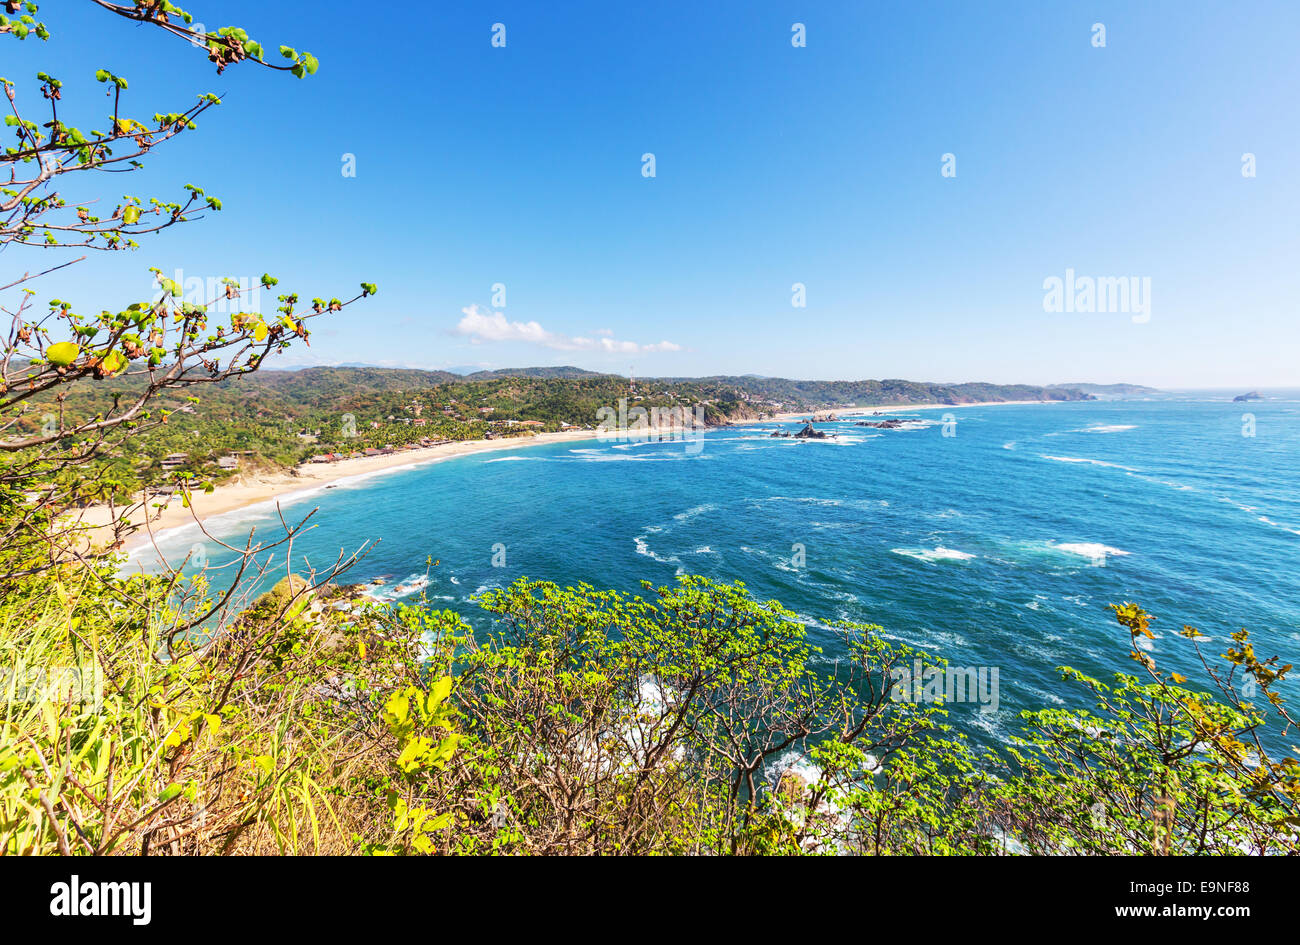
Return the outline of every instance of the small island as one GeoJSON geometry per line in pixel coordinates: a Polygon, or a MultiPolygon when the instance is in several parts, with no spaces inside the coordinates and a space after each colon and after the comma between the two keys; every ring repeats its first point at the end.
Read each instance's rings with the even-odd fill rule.
{"type": "Polygon", "coordinates": [[[1256,391],[1252,391],[1245,394],[1239,395],[1233,398],[1234,403],[1254,401],[1255,400],[1263,400],[1262,396],[1256,391]]]}
{"type": "Polygon", "coordinates": [[[775,431],[769,435],[770,437],[785,438],[808,439],[819,439],[834,438],[834,435],[819,431],[814,428],[811,421],[805,421],[805,425],[801,430],[796,433],[792,434],[788,431],[780,430],[775,431]]]}
{"type": "Polygon", "coordinates": [[[898,418],[892,418],[881,421],[861,421],[854,424],[857,426],[867,427],[877,429],[898,429],[902,427],[906,421],[898,418]]]}

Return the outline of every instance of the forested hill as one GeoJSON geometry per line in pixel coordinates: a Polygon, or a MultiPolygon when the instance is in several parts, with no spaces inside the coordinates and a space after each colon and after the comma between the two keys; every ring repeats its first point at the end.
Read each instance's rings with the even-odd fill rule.
{"type": "Polygon", "coordinates": [[[843,381],[796,380],[784,378],[745,375],[699,378],[693,380],[733,387],[756,399],[779,404],[784,409],[801,409],[832,406],[864,406],[890,404],[945,404],[956,405],[981,402],[1014,401],[1064,401],[1093,399],[1087,392],[1065,386],[1003,385],[979,382],[952,384],[925,383],[898,379],[843,381]]]}
{"type": "MultiPolygon", "coordinates": [[[[744,404],[748,413],[767,413],[846,405],[943,404],[1029,400],[1088,400],[1092,396],[1073,386],[1002,385],[986,383],[937,384],[902,380],[814,381],[752,376],[630,378],[569,367],[517,368],[458,375],[451,372],[365,366],[342,366],[281,370],[268,369],[210,386],[202,385],[193,390],[210,416],[236,418],[259,412],[273,412],[289,419],[318,411],[341,411],[373,407],[399,412],[414,395],[424,395],[425,405],[491,407],[516,419],[584,425],[594,422],[595,412],[600,406],[617,406],[618,397],[630,395],[644,399],[666,396],[666,403],[698,403],[717,405],[728,417],[744,404]]],[[[76,385],[70,400],[88,407],[114,394],[127,392],[139,386],[139,378],[126,375],[101,381],[87,380],[76,385]]]]}
{"type": "Polygon", "coordinates": [[[1072,383],[1049,385],[1053,389],[1071,389],[1094,395],[1100,398],[1109,398],[1133,396],[1148,396],[1162,393],[1159,389],[1140,385],[1121,383],[1109,384],[1072,383]]]}
{"type": "MultiPolygon", "coordinates": [[[[218,459],[238,453],[240,469],[290,467],[316,454],[352,454],[369,449],[396,448],[433,440],[510,436],[575,427],[595,427],[601,408],[637,407],[681,410],[714,425],[830,406],[897,404],[958,404],[986,401],[1092,399],[1088,394],[1069,389],[983,384],[936,385],[899,380],[824,382],[755,377],[630,378],[567,367],[485,371],[466,376],[440,371],[353,366],[260,371],[225,381],[164,393],[157,405],[171,412],[165,424],[143,431],[97,462],[108,465],[124,493],[167,477],[163,460],[172,454],[186,454],[179,471],[223,478],[218,459]]],[[[91,417],[112,411],[115,398],[128,398],[144,386],[141,375],[126,374],[99,380],[85,378],[67,386],[63,408],[69,419],[91,417]]],[[[12,432],[34,431],[54,407],[37,397],[12,432]]]]}
{"type": "MultiPolygon", "coordinates": [[[[412,391],[440,385],[470,385],[507,379],[596,382],[593,388],[640,386],[642,391],[675,387],[686,393],[699,390],[707,400],[737,400],[775,411],[849,405],[864,406],[891,404],[952,404],[1028,400],[1063,401],[1091,399],[1092,385],[1011,385],[974,382],[943,384],[894,379],[845,381],[800,380],[761,376],[649,377],[630,380],[620,375],[603,374],[570,366],[499,369],[460,375],[449,372],[369,367],[322,367],[288,371],[263,371],[238,383],[255,384],[312,406],[324,406],[335,398],[391,391],[412,391]]],[[[578,418],[565,417],[571,423],[581,422],[578,418]]]]}

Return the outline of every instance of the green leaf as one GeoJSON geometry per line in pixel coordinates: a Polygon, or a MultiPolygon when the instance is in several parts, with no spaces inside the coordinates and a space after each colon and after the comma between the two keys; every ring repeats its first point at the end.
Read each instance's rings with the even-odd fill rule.
{"type": "Polygon", "coordinates": [[[49,362],[58,366],[68,366],[75,362],[80,353],[80,347],[72,342],[61,342],[50,346],[46,351],[46,357],[49,362]]]}

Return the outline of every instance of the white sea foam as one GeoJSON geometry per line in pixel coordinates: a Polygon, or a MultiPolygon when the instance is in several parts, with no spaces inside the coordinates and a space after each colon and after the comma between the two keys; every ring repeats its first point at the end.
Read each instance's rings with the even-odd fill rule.
{"type": "Polygon", "coordinates": [[[945,560],[968,560],[976,558],[975,554],[942,547],[937,547],[932,549],[916,548],[893,548],[890,552],[912,558],[929,563],[945,560]]]}
{"type": "Polygon", "coordinates": [[[681,573],[680,563],[680,559],[675,556],[663,556],[650,549],[646,540],[646,534],[642,534],[633,538],[637,554],[649,557],[653,560],[663,564],[672,564],[678,566],[678,573],[681,573]]]}
{"type": "Polygon", "coordinates": [[[811,762],[806,755],[797,751],[788,751],[779,756],[766,774],[771,788],[775,789],[781,778],[786,772],[790,772],[798,776],[808,784],[815,784],[821,777],[822,773],[820,768],[811,762]]]}
{"type": "Polygon", "coordinates": [[[1068,463],[1092,465],[1107,468],[1112,468],[1135,473],[1140,472],[1140,470],[1114,463],[1105,461],[1086,458],[1041,454],[1041,458],[1053,461],[1068,463]]]}
{"type": "Polygon", "coordinates": [[[1300,530],[1295,529],[1274,521],[1265,516],[1259,516],[1258,519],[1261,523],[1275,527],[1296,535],[1300,535],[1300,530]]]}
{"type": "Polygon", "coordinates": [[[1093,433],[1099,434],[1120,432],[1135,429],[1137,425],[1125,424],[1095,424],[1076,432],[1093,433]]]}
{"type": "Polygon", "coordinates": [[[673,462],[685,459],[709,459],[710,455],[701,453],[691,454],[683,450],[670,452],[666,455],[657,455],[653,456],[604,453],[595,450],[592,454],[578,456],[575,461],[588,463],[595,462],[603,463],[612,462],[673,462]]]}
{"type": "Polygon", "coordinates": [[[422,590],[428,586],[429,582],[429,578],[424,574],[411,576],[393,587],[394,594],[398,597],[404,597],[422,590]]]}
{"type": "Polygon", "coordinates": [[[1103,544],[1094,542],[1064,542],[1048,545],[1054,549],[1083,557],[1089,558],[1095,566],[1103,565],[1108,556],[1128,556],[1130,552],[1103,544]]]}
{"type": "Polygon", "coordinates": [[[768,496],[770,497],[748,500],[756,503],[781,501],[788,502],[808,503],[825,506],[838,506],[842,504],[842,500],[822,497],[801,497],[779,496],[768,496]]]}
{"type": "Polygon", "coordinates": [[[697,516],[716,509],[714,504],[706,503],[681,512],[674,515],[673,518],[678,521],[687,521],[697,516]]]}
{"type": "Polygon", "coordinates": [[[429,578],[423,574],[413,574],[392,585],[386,585],[376,586],[366,592],[366,596],[373,600],[383,603],[389,603],[412,595],[426,588],[429,583],[429,578]]]}
{"type": "MultiPolygon", "coordinates": [[[[365,472],[285,493],[229,511],[208,516],[202,520],[202,527],[210,534],[224,536],[247,536],[248,526],[270,522],[280,529],[280,512],[287,512],[289,508],[330,490],[338,489],[349,490],[364,487],[377,478],[445,461],[456,457],[443,456],[393,467],[365,472]]],[[[193,537],[202,533],[199,523],[188,523],[154,532],[153,541],[130,550],[124,567],[145,558],[158,559],[153,547],[156,542],[167,556],[172,556],[183,549],[193,537]]],[[[285,516],[291,525],[296,523],[297,517],[285,516]]],[[[278,533],[266,536],[273,540],[278,533]]]]}

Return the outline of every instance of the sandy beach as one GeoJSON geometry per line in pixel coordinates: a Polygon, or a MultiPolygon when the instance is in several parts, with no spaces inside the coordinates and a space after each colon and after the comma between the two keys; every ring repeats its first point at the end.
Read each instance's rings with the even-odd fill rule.
{"type": "MultiPolygon", "coordinates": [[[[594,438],[598,435],[596,430],[579,430],[538,434],[534,436],[462,441],[378,456],[349,458],[330,463],[307,463],[280,474],[243,474],[217,486],[211,493],[195,492],[191,498],[191,508],[184,508],[179,498],[174,499],[160,512],[150,504],[151,521],[127,540],[123,550],[130,551],[148,545],[163,532],[294,493],[342,479],[388,470],[421,465],[475,453],[523,448],[594,438]]],[[[80,518],[81,524],[97,530],[110,522],[110,511],[105,505],[85,509],[80,518]]],[[[133,521],[144,522],[145,510],[137,510],[131,517],[133,521]]]]}
{"type": "MultiPolygon", "coordinates": [[[[475,453],[515,449],[597,438],[597,430],[577,430],[489,440],[471,440],[397,452],[386,455],[345,459],[330,463],[306,463],[286,472],[271,474],[243,474],[217,486],[211,493],[195,492],[191,497],[191,508],[185,508],[177,496],[160,512],[150,503],[151,520],[127,540],[123,549],[129,552],[148,545],[164,532],[312,488],[347,478],[441,461],[475,453]]],[[[859,407],[824,408],[814,412],[821,417],[830,414],[837,416],[933,409],[957,409],[951,404],[896,404],[859,407]]],[[[85,509],[80,515],[80,523],[98,531],[110,521],[110,511],[105,505],[85,509]]],[[[1055,403],[1051,401],[1007,401],[956,405],[962,407],[1055,403]]],[[[786,422],[810,418],[812,411],[776,414],[771,420],[786,422]]],[[[136,510],[131,517],[133,521],[144,523],[145,510],[136,510]]],[[[740,421],[741,425],[757,421],[740,421]]]]}

